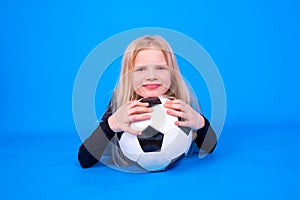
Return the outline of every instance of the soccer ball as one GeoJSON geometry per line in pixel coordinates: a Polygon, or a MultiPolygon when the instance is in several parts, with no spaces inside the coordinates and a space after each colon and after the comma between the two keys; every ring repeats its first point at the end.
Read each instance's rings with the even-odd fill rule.
{"type": "Polygon", "coordinates": [[[166,102],[167,98],[163,97],[158,97],[154,98],[145,98],[138,100],[142,102],[148,102],[153,111],[151,114],[151,119],[143,121],[132,123],[130,128],[142,131],[142,134],[138,136],[133,135],[125,132],[120,136],[119,141],[120,148],[125,156],[132,161],[138,164],[139,166],[148,171],[159,171],[167,169],[167,167],[176,162],[180,158],[188,153],[192,140],[192,132],[190,128],[184,127],[179,127],[175,125],[175,121],[178,121],[178,118],[167,114],[163,105],[166,102]]]}

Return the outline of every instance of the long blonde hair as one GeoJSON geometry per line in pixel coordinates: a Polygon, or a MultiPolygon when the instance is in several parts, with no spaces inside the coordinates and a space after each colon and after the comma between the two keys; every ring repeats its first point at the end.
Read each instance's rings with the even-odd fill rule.
{"type": "MultiPolygon", "coordinates": [[[[160,36],[156,35],[152,36],[147,35],[136,39],[129,44],[124,53],[122,60],[122,66],[119,81],[117,87],[115,88],[111,103],[112,113],[113,113],[121,106],[125,104],[129,101],[134,100],[141,98],[133,89],[133,71],[136,55],[142,50],[153,48],[160,49],[163,53],[165,57],[167,64],[170,68],[171,76],[171,85],[169,89],[165,94],[165,96],[172,97],[180,99],[189,104],[198,111],[200,111],[199,105],[197,100],[195,96],[187,84],[184,80],[180,72],[177,62],[176,58],[170,46],[166,40],[160,36]]],[[[121,166],[130,164],[128,161],[122,153],[118,145],[118,141],[115,136],[112,140],[112,158],[114,163],[121,166]]]]}

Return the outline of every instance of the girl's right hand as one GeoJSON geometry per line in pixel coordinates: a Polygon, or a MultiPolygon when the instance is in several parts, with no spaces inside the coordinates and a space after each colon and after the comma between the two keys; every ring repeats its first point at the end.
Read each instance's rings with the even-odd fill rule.
{"type": "Polygon", "coordinates": [[[143,103],[136,100],[133,100],[122,106],[117,109],[117,111],[108,118],[108,123],[111,129],[115,132],[120,132],[122,131],[127,132],[134,135],[140,135],[141,131],[134,130],[130,128],[130,124],[134,122],[146,120],[149,120],[151,116],[150,113],[152,109],[147,107],[150,105],[147,103],[143,103]]]}

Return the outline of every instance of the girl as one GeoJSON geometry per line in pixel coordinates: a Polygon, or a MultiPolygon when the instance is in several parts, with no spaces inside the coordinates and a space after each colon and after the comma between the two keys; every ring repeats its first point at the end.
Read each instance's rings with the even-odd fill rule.
{"type": "Polygon", "coordinates": [[[97,129],[84,142],[79,149],[78,158],[79,162],[84,169],[90,167],[99,161],[108,143],[112,141],[111,151],[112,149],[112,159],[115,164],[119,166],[129,165],[128,160],[124,157],[118,145],[118,140],[115,134],[120,134],[125,131],[134,135],[139,135],[142,133],[129,127],[131,123],[150,119],[151,108],[148,107],[148,103],[138,102],[139,98],[165,96],[169,98],[164,106],[167,108],[167,114],[177,117],[182,120],[174,122],[178,126],[183,126],[191,128],[194,133],[194,142],[200,151],[205,154],[213,152],[217,142],[217,138],[208,121],[204,116],[199,113],[199,107],[195,97],[183,79],[179,70],[175,56],[169,44],[161,36],[143,36],[131,42],[125,51],[122,61],[122,66],[119,83],[115,89],[112,99],[97,129]]]}

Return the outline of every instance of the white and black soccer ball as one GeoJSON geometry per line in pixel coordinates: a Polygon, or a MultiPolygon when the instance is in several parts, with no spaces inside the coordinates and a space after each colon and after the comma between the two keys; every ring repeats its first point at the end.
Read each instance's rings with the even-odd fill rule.
{"type": "Polygon", "coordinates": [[[137,130],[141,130],[143,134],[137,136],[124,132],[119,139],[119,145],[124,155],[129,159],[148,171],[159,171],[164,170],[183,156],[185,156],[188,152],[192,142],[192,131],[186,127],[179,127],[175,125],[175,121],[178,121],[178,118],[167,114],[163,105],[168,98],[162,97],[157,98],[144,98],[139,100],[142,102],[148,102],[153,111],[151,114],[151,119],[143,121],[132,123],[130,128],[137,130]]]}

